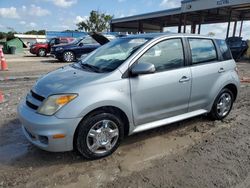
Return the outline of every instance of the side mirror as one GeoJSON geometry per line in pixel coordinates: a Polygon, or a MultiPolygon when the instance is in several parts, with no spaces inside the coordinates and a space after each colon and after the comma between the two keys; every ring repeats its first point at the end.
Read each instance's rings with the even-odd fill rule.
{"type": "Polygon", "coordinates": [[[131,70],[132,75],[148,74],[154,73],[156,70],[154,65],[150,63],[139,63],[135,65],[131,70]]]}
{"type": "Polygon", "coordinates": [[[83,45],[83,43],[79,43],[79,46],[82,47],[83,45]]]}

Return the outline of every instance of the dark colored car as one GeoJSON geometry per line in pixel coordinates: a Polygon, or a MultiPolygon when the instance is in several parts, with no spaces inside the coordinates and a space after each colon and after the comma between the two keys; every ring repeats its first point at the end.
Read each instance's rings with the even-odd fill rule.
{"type": "Polygon", "coordinates": [[[233,57],[235,60],[239,60],[246,52],[248,49],[248,45],[246,41],[242,40],[242,37],[231,37],[226,40],[226,41],[232,53],[233,57]]]}
{"type": "Polygon", "coordinates": [[[79,38],[72,42],[68,44],[58,45],[56,45],[51,48],[51,55],[60,61],[71,62],[81,58],[82,55],[87,54],[93,51],[102,45],[103,45],[110,41],[111,40],[115,39],[115,36],[111,35],[103,35],[95,33],[93,33],[84,37],[80,38],[79,38]]]}
{"type": "Polygon", "coordinates": [[[43,57],[47,55],[49,52],[50,54],[51,48],[54,45],[65,43],[63,44],[71,42],[75,39],[73,38],[67,38],[63,37],[65,38],[52,38],[46,42],[44,43],[36,43],[30,46],[30,53],[34,54],[38,56],[43,57]]]}

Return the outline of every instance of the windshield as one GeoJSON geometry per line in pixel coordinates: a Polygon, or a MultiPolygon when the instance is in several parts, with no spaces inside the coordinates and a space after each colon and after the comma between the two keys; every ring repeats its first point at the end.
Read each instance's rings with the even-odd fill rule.
{"type": "Polygon", "coordinates": [[[144,44],[150,39],[144,38],[119,38],[121,39],[114,40],[106,44],[99,48],[90,55],[84,59],[83,58],[80,62],[83,68],[87,68],[91,69],[96,72],[110,72],[114,70],[119,66],[144,44]]]}

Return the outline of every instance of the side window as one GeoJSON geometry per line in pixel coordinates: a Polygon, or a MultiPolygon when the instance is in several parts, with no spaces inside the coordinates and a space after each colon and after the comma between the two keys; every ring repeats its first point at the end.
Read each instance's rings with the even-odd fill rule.
{"type": "Polygon", "coordinates": [[[183,47],[181,39],[170,39],[165,41],[164,41],[157,44],[151,48],[147,51],[139,58],[138,63],[151,63],[155,65],[156,71],[160,72],[165,70],[177,68],[184,66],[184,58],[183,47]]]}
{"type": "Polygon", "coordinates": [[[60,44],[60,39],[58,38],[55,39],[55,44],[60,44]]]}
{"type": "Polygon", "coordinates": [[[85,38],[80,42],[86,45],[89,44],[98,44],[94,39],[90,37],[87,37],[85,38]]]}
{"type": "Polygon", "coordinates": [[[49,45],[54,45],[55,43],[55,39],[51,39],[49,43],[51,44],[49,45]]]}
{"type": "Polygon", "coordinates": [[[213,41],[209,39],[188,39],[190,45],[192,57],[192,62],[193,64],[197,64],[202,63],[209,62],[217,60],[217,55],[215,47],[213,41]]]}
{"type": "Polygon", "coordinates": [[[60,43],[68,43],[67,39],[62,39],[61,38],[60,43]]]}
{"type": "Polygon", "coordinates": [[[225,41],[223,40],[218,40],[216,41],[219,47],[222,54],[223,60],[228,60],[232,59],[232,56],[230,50],[227,45],[225,41]]]}

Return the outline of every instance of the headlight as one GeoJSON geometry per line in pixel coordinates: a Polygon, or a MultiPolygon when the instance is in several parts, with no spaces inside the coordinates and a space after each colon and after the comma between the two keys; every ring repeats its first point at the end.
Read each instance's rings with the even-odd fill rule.
{"type": "Polygon", "coordinates": [[[39,107],[38,112],[39,113],[45,115],[51,115],[55,114],[58,110],[64,106],[77,97],[77,94],[62,94],[58,95],[52,95],[45,100],[43,104],[39,107]]]}
{"type": "Polygon", "coordinates": [[[57,51],[63,50],[63,48],[62,47],[58,47],[54,50],[57,51]]]}

